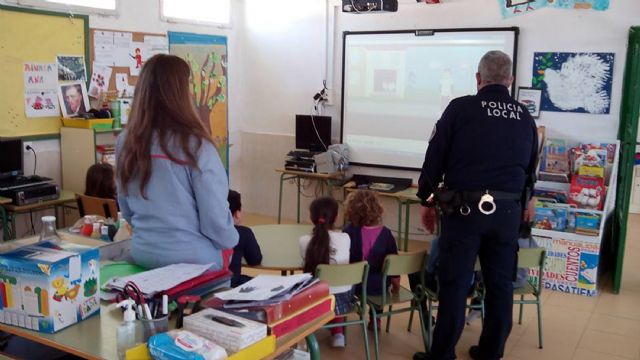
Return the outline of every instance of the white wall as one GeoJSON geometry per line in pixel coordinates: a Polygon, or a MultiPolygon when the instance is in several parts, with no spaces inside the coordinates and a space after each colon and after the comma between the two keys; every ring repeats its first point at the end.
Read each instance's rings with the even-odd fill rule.
{"type": "MultiPolygon", "coordinates": [[[[617,135],[628,29],[631,25],[639,25],[640,3],[636,0],[623,0],[611,1],[610,9],[606,12],[551,9],[544,9],[524,16],[503,20],[496,0],[445,0],[439,5],[419,4],[412,0],[401,0],[398,13],[372,14],[342,14],[338,9],[335,30],[334,83],[334,105],[327,110],[334,118],[334,129],[340,127],[339,110],[343,31],[431,28],[470,28],[519,26],[520,30],[516,86],[530,86],[533,53],[537,51],[575,51],[612,52],[616,54],[614,71],[611,113],[607,115],[593,115],[545,112],[537,123],[547,126],[548,136],[577,139],[615,139],[617,135]]],[[[261,144],[252,144],[250,151],[259,151],[285,141],[293,145],[294,127],[293,114],[310,112],[311,98],[322,84],[324,59],[325,0],[281,0],[275,1],[245,0],[240,43],[242,48],[243,87],[239,96],[245,101],[240,116],[249,138],[261,144]]],[[[273,214],[277,209],[277,177],[270,169],[283,166],[284,154],[255,158],[259,165],[251,160],[253,156],[243,149],[243,171],[246,175],[241,187],[250,194],[245,199],[253,197],[261,199],[245,210],[273,214]]],[[[358,168],[354,170],[360,173],[376,173],[393,176],[417,177],[417,173],[358,168]]],[[[291,219],[294,215],[292,206],[285,214],[291,219]]],[[[388,207],[389,211],[395,219],[394,207],[388,207]]],[[[415,213],[411,224],[417,224],[415,213]]],[[[294,192],[291,185],[285,192],[294,192]]]]}

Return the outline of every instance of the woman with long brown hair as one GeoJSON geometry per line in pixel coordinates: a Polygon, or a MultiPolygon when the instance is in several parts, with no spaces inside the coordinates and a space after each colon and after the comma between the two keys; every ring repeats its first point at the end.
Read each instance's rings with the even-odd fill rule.
{"type": "Polygon", "coordinates": [[[213,263],[215,268],[222,268],[222,249],[234,248],[239,238],[227,203],[228,185],[227,175],[212,140],[196,113],[189,92],[190,66],[177,56],[160,54],[151,57],[142,68],[137,84],[127,129],[117,139],[117,166],[118,200],[124,217],[133,227],[132,255],[135,261],[144,267],[153,268],[176,263],[213,263]]]}

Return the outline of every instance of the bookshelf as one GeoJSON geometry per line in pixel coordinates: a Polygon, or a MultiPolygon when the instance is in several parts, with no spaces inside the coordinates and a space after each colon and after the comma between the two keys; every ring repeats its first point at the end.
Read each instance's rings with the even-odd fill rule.
{"type": "MultiPolygon", "coordinates": [[[[614,152],[613,162],[607,164],[605,181],[606,193],[602,210],[586,209],[576,209],[572,206],[571,212],[595,216],[599,219],[599,226],[596,234],[584,234],[568,231],[561,231],[536,228],[532,228],[532,234],[540,246],[546,247],[548,253],[545,268],[545,288],[568,293],[590,296],[597,295],[599,267],[607,219],[614,213],[620,151],[620,142],[616,140],[602,141],[567,141],[567,149],[582,144],[615,144],[616,148],[614,152]]],[[[570,184],[551,181],[537,181],[536,188],[553,189],[570,192],[570,184]]],[[[538,275],[532,272],[532,276],[538,275]]]]}
{"type": "Polygon", "coordinates": [[[114,146],[116,138],[122,129],[92,129],[69,127],[62,126],[60,130],[62,179],[62,188],[80,194],[84,193],[86,173],[90,166],[101,161],[101,155],[98,154],[97,149],[100,146],[114,146]]]}

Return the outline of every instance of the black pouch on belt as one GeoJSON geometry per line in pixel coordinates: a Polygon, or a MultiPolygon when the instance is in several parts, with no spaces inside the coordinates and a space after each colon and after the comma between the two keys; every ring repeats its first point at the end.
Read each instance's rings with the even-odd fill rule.
{"type": "Polygon", "coordinates": [[[459,191],[455,190],[437,190],[436,193],[436,200],[442,211],[444,215],[450,215],[457,211],[462,204],[462,195],[459,191]]]}

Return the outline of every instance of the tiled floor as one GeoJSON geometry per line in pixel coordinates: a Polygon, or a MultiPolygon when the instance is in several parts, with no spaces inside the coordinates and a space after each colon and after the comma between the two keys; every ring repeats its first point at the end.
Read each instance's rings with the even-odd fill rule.
{"type": "MultiPolygon", "coordinates": [[[[507,344],[505,359],[519,360],[540,359],[560,360],[567,359],[594,360],[618,360],[629,359],[640,360],[640,215],[630,215],[622,290],[620,295],[613,295],[606,284],[601,287],[599,296],[591,298],[549,291],[543,292],[543,303],[544,349],[539,349],[537,341],[537,325],[534,306],[525,306],[523,325],[515,323],[507,344]]],[[[408,315],[403,314],[392,317],[390,333],[383,333],[381,337],[381,359],[410,359],[414,352],[423,350],[419,327],[415,324],[412,332],[407,332],[408,315]]],[[[348,346],[344,349],[334,349],[329,346],[330,339],[327,331],[319,331],[316,335],[321,345],[322,359],[364,359],[364,350],[362,344],[362,333],[356,326],[348,330],[348,346]]],[[[457,348],[459,359],[469,359],[467,352],[468,348],[476,343],[480,333],[480,320],[465,328],[457,348]]],[[[246,215],[244,223],[248,225],[274,223],[273,218],[258,216],[246,215]]],[[[412,242],[409,249],[417,249],[426,247],[424,243],[412,242]]],[[[371,347],[373,352],[373,339],[369,334],[371,347]]],[[[515,310],[513,318],[518,318],[515,310]]],[[[605,278],[603,283],[610,283],[605,278]]]]}

